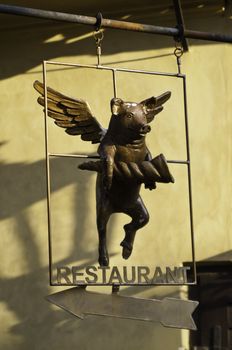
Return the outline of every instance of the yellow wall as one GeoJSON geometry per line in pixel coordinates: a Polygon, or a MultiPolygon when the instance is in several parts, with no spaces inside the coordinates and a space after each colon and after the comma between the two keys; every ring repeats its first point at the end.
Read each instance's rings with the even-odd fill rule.
{"type": "MultiPolygon", "coordinates": [[[[1,73],[1,170],[1,283],[0,292],[1,328],[0,344],[2,349],[62,349],[79,347],[83,349],[158,349],[175,349],[187,342],[181,332],[142,322],[96,317],[90,317],[85,321],[80,321],[47,303],[42,297],[57,290],[48,286],[48,267],[44,139],[44,128],[41,108],[36,102],[37,95],[32,86],[34,79],[42,80],[41,59],[50,59],[74,63],[95,63],[95,45],[88,29],[71,26],[43,24],[45,25],[8,30],[2,36],[1,73]]],[[[231,134],[232,124],[230,116],[232,81],[231,55],[232,46],[228,44],[201,43],[191,42],[190,52],[183,56],[183,72],[187,74],[190,138],[192,162],[193,196],[196,244],[196,256],[198,260],[232,249],[231,220],[231,134]]],[[[51,159],[52,181],[52,202],[54,242],[54,264],[97,264],[97,234],[95,225],[94,174],[76,170],[78,161],[58,159],[51,159]]],[[[142,195],[151,215],[150,224],[137,234],[134,253],[126,265],[176,266],[191,258],[187,201],[187,182],[185,166],[173,165],[170,168],[176,180],[176,184],[158,185],[157,191],[142,190],[142,195]]],[[[162,152],[169,159],[185,159],[182,92],[180,82],[170,78],[140,77],[121,73],[118,78],[119,97],[138,101],[171,89],[172,96],[165,109],[152,124],[152,131],[147,138],[147,143],[154,156],[162,152]]],[[[141,34],[118,32],[107,30],[104,38],[102,63],[112,66],[161,71],[176,72],[176,63],[173,54],[172,39],[141,34]]],[[[87,73],[81,70],[49,66],[47,84],[71,96],[87,99],[100,122],[106,127],[110,116],[109,102],[113,95],[110,75],[100,71],[87,73]]],[[[78,137],[68,136],[49,121],[50,151],[58,152],[92,153],[96,151],[96,146],[80,141],[78,137]]],[[[129,220],[123,215],[116,215],[110,220],[108,245],[111,256],[111,265],[122,265],[120,241],[123,237],[122,226],[129,220]]],[[[177,290],[164,287],[142,288],[129,287],[123,291],[126,295],[153,297],[179,294],[177,290]]],[[[219,18],[197,23],[203,30],[227,31],[231,21],[219,18]]],[[[188,19],[190,28],[197,25],[192,20],[188,19]]]]}

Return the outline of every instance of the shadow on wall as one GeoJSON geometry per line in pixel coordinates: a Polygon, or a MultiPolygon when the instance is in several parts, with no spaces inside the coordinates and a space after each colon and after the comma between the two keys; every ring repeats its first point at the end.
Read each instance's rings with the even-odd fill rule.
{"type": "MultiPolygon", "coordinates": [[[[6,32],[3,42],[1,62],[2,66],[0,75],[0,79],[2,79],[24,73],[36,66],[40,65],[43,60],[52,60],[58,57],[81,56],[85,55],[96,56],[96,46],[95,41],[92,35],[92,30],[84,27],[69,25],[51,25],[45,21],[45,25],[33,28],[33,30],[11,31],[6,32]],[[17,53],[17,60],[14,59],[17,53]]],[[[138,50],[145,51],[149,49],[169,46],[173,43],[173,38],[164,38],[161,43],[160,38],[144,34],[140,34],[129,32],[123,32],[123,40],[121,40],[122,31],[106,30],[105,37],[102,46],[102,51],[103,55],[109,55],[121,52],[125,52],[138,50]]],[[[106,57],[101,59],[106,61],[106,57]]],[[[95,58],[93,63],[97,63],[95,58]]]]}
{"type": "MultiPolygon", "coordinates": [[[[76,348],[79,343],[83,350],[98,349],[107,349],[109,342],[111,349],[118,349],[118,343],[120,334],[120,344],[126,344],[122,349],[129,350],[133,346],[134,350],[140,349],[147,342],[146,349],[154,349],[151,340],[154,336],[155,325],[137,321],[129,322],[125,320],[92,316],[82,321],[54,307],[42,298],[51,293],[48,286],[48,267],[42,265],[39,252],[41,248],[37,244],[25,210],[32,205],[46,198],[45,179],[45,162],[41,160],[33,163],[16,163],[10,164],[0,163],[1,182],[0,187],[1,196],[0,209],[0,220],[14,217],[15,227],[15,240],[21,247],[29,272],[18,277],[12,278],[0,278],[0,302],[7,307],[7,312],[12,313],[17,321],[10,329],[12,336],[5,344],[4,337],[0,340],[0,347],[6,350],[27,350],[31,349],[39,350],[76,348]],[[107,328],[107,332],[102,331],[107,328]]],[[[76,183],[83,176],[85,180],[86,186],[78,186],[78,198],[82,198],[81,202],[76,200],[74,208],[76,217],[73,233],[73,250],[66,259],[59,261],[60,265],[72,264],[76,259],[75,254],[75,247],[84,241],[84,225],[87,218],[84,214],[87,206],[86,202],[88,187],[88,181],[93,174],[84,172],[79,176],[75,173],[66,171],[60,158],[51,159],[51,165],[58,176],[53,184],[53,191],[57,191],[65,186],[76,183]],[[83,233],[82,236],[75,234],[78,224],[78,232],[83,233]]],[[[96,263],[96,252],[88,252],[83,250],[82,258],[86,261],[85,265],[91,265],[96,263]]],[[[165,330],[173,335],[175,330],[165,330]]],[[[136,291],[132,287],[133,295],[136,291]]]]}
{"type": "MultiPolygon", "coordinates": [[[[37,256],[36,247],[32,247],[33,238],[25,209],[38,202],[47,198],[46,185],[46,181],[45,160],[40,160],[33,163],[5,163],[0,161],[0,171],[1,175],[0,190],[1,194],[0,211],[0,220],[14,217],[16,221],[16,232],[18,232],[18,240],[25,244],[30,244],[30,247],[26,247],[25,255],[31,260],[30,266],[38,265],[35,258],[37,256]]],[[[91,188],[94,192],[90,194],[90,185],[93,177],[96,178],[96,173],[78,170],[77,167],[80,161],[72,159],[72,169],[67,162],[71,161],[67,158],[50,158],[51,184],[51,194],[71,184],[75,185],[74,190],[75,203],[74,208],[75,226],[73,229],[73,235],[72,239],[73,245],[73,251],[68,258],[76,260],[76,247],[85,247],[87,244],[83,244],[85,237],[85,229],[88,222],[88,217],[89,207],[88,198],[92,197],[95,202],[95,189],[91,188]]],[[[97,253],[93,252],[91,256],[83,251],[83,255],[78,254],[78,259],[91,259],[92,264],[96,259],[97,253]]],[[[44,221],[47,221],[47,214],[44,206],[44,221]]],[[[109,240],[112,227],[112,223],[109,228],[109,240]]],[[[68,263],[68,261],[61,261],[60,264],[68,263]]],[[[5,144],[1,142],[0,146],[5,144]]],[[[97,236],[97,227],[96,229],[96,238],[97,236]]]]}
{"type": "MultiPolygon", "coordinates": [[[[2,31],[1,53],[1,68],[0,79],[2,79],[27,72],[29,70],[41,64],[44,59],[51,60],[61,57],[79,56],[88,55],[94,57],[96,54],[96,48],[94,39],[92,35],[92,28],[71,24],[35,20],[31,19],[27,26],[27,17],[25,20],[25,26],[11,27],[2,31]]],[[[175,45],[172,37],[160,36],[143,33],[131,32],[116,30],[106,29],[102,47],[103,56],[102,60],[103,64],[124,63],[129,61],[107,62],[107,55],[137,51],[141,52],[151,50],[165,48],[170,48],[170,55],[172,55],[175,45]]],[[[188,21],[187,27],[204,31],[226,32],[232,34],[231,21],[220,15],[211,17],[205,21],[205,18],[198,20],[193,16],[188,21]]],[[[170,26],[172,27],[176,25],[174,15],[172,21],[165,22],[160,14],[160,20],[156,21],[156,25],[170,26]]],[[[212,42],[194,40],[190,40],[190,44],[212,44],[212,42]]],[[[156,57],[141,54],[140,60],[158,58],[156,57]]],[[[149,19],[144,21],[148,24],[154,24],[153,20],[149,19]]],[[[138,19],[133,17],[128,20],[135,21],[138,19]]],[[[6,15],[0,15],[4,20],[6,15]]],[[[16,16],[9,16],[10,20],[16,16]]],[[[95,59],[92,63],[96,63],[95,59]]]]}
{"type": "MultiPolygon", "coordinates": [[[[14,232],[15,240],[22,250],[29,273],[15,278],[0,278],[0,302],[7,306],[8,311],[14,313],[18,323],[10,329],[13,336],[19,337],[19,344],[11,343],[4,345],[0,339],[1,348],[8,349],[46,349],[50,348],[63,349],[67,347],[67,338],[63,338],[64,333],[72,332],[74,327],[85,329],[86,325],[58,310],[53,311],[49,303],[44,301],[43,296],[49,295],[48,282],[48,266],[42,266],[39,253],[41,249],[36,242],[35,237],[25,210],[32,205],[46,198],[45,175],[45,161],[41,160],[34,163],[16,163],[10,164],[0,163],[1,182],[0,187],[1,196],[0,209],[0,220],[13,218],[15,226],[14,232]],[[62,332],[58,332],[61,327],[62,332]]],[[[84,172],[79,174],[71,172],[64,168],[62,158],[51,159],[51,166],[57,175],[54,180],[52,190],[54,192],[68,185],[73,184],[84,179],[85,186],[78,186],[78,197],[75,203],[74,208],[76,221],[73,230],[73,251],[64,259],[58,262],[59,265],[65,265],[77,260],[75,248],[85,240],[83,228],[85,224],[87,205],[86,201],[88,188],[88,181],[93,174],[84,172]],[[76,233],[78,224],[78,236],[76,233]]],[[[85,265],[91,265],[96,263],[97,251],[97,246],[96,251],[90,252],[83,250],[81,258],[85,259],[85,265]]],[[[72,339],[74,347],[82,336],[78,333],[72,339]]],[[[95,321],[91,319],[88,323],[88,327],[95,327],[95,321]]],[[[98,321],[100,328],[107,321],[98,321]]],[[[44,212],[44,220],[46,220],[46,212],[44,212]]],[[[81,333],[85,334],[84,329],[81,333]]]]}

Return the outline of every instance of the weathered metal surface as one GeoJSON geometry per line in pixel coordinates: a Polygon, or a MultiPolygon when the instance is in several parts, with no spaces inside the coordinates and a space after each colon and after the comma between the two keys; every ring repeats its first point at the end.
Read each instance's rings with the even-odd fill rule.
{"type": "MultiPolygon", "coordinates": [[[[97,120],[93,116],[89,106],[84,100],[71,98],[62,94],[55,90],[47,87],[47,104],[48,114],[51,118],[55,119],[55,124],[60,127],[64,128],[66,132],[70,135],[81,135],[82,140],[88,141],[92,141],[93,144],[99,142],[106,132],[106,130],[100,126],[97,120]]],[[[34,88],[43,96],[38,98],[38,103],[45,107],[45,93],[43,84],[38,81],[34,81],[34,88]]]]}
{"type": "Polygon", "coordinates": [[[232,43],[232,35],[219,33],[209,32],[203,32],[186,29],[185,28],[184,35],[187,38],[189,38],[201,40],[212,41],[219,42],[232,43]]]}
{"type": "MultiPolygon", "coordinates": [[[[15,6],[10,5],[0,4],[0,13],[18,15],[41,18],[58,21],[62,21],[67,22],[76,23],[85,25],[96,26],[97,22],[95,17],[79,15],[65,13],[52,11],[48,11],[37,9],[15,6]]],[[[181,31],[179,29],[175,28],[157,26],[130,22],[127,22],[103,18],[101,26],[103,28],[110,28],[140,32],[163,35],[167,36],[176,37],[181,35],[181,31]]],[[[232,43],[232,35],[217,33],[203,32],[184,29],[184,37],[188,38],[211,41],[232,43]]]]}
{"type": "Polygon", "coordinates": [[[47,114],[53,118],[57,126],[64,128],[69,135],[80,135],[82,140],[100,144],[98,151],[102,164],[97,177],[96,193],[97,209],[97,225],[99,240],[99,265],[104,266],[109,266],[109,258],[106,241],[108,219],[114,213],[124,213],[131,217],[132,221],[124,226],[125,236],[121,243],[122,249],[122,257],[127,260],[132,253],[134,241],[137,230],[145,226],[149,220],[149,215],[140,195],[141,182],[151,190],[156,188],[156,182],[175,182],[169,170],[163,154],[153,159],[146,145],[145,140],[146,135],[151,129],[150,124],[156,115],[163,110],[163,104],[172,96],[169,91],[157,97],[151,97],[138,103],[134,102],[126,102],[118,98],[112,98],[111,103],[111,116],[108,130],[104,129],[93,115],[87,102],[80,99],[70,98],[48,87],[44,89],[43,83],[35,81],[34,87],[42,96],[37,101],[44,106],[46,101],[47,114]],[[46,89],[47,101],[44,95],[46,89]]]}
{"type": "MultiPolygon", "coordinates": [[[[167,162],[163,154],[160,155],[149,161],[143,161],[142,163],[138,164],[134,162],[114,162],[113,175],[122,180],[128,181],[128,180],[132,181],[136,181],[138,183],[146,183],[149,181],[151,181],[163,183],[176,182],[171,174],[167,165],[167,162]]],[[[97,161],[90,161],[80,164],[78,167],[83,170],[98,171],[96,172],[102,173],[104,170],[104,162],[100,161],[96,162],[97,161]]]]}
{"type": "Polygon", "coordinates": [[[184,285],[188,284],[188,272],[191,267],[175,267],[177,266],[162,268],[158,266],[151,268],[147,266],[131,266],[129,267],[125,266],[121,267],[115,266],[97,266],[92,265],[82,268],[79,266],[57,266],[56,271],[56,277],[57,285],[76,286],[85,286],[89,285],[100,286],[105,285],[112,286],[121,285],[119,286],[138,285],[148,286],[151,285],[184,285]]]}
{"type": "Polygon", "coordinates": [[[199,302],[172,298],[164,298],[163,300],[151,299],[147,299],[119,296],[117,292],[110,295],[91,292],[89,292],[82,288],[76,287],[47,296],[46,299],[50,302],[81,319],[84,319],[86,315],[92,315],[107,316],[127,319],[138,320],[161,323],[164,327],[181,328],[195,330],[196,328],[195,324],[192,318],[192,314],[199,302]]]}

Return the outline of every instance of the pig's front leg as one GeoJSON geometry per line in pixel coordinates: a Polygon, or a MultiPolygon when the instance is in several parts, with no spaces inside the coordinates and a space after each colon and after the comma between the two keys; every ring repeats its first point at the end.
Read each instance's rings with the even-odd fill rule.
{"type": "MultiPolygon", "coordinates": [[[[145,188],[149,188],[151,190],[156,189],[156,182],[154,181],[152,182],[148,182],[144,184],[145,186],[145,188]]],[[[147,147],[147,153],[145,159],[145,161],[150,161],[152,160],[152,156],[150,151],[149,151],[147,147]]]]}
{"type": "MultiPolygon", "coordinates": [[[[149,181],[151,182],[147,182],[144,184],[145,188],[149,188],[149,190],[153,190],[156,189],[156,185],[155,181],[149,181]]],[[[147,153],[145,159],[146,161],[150,162],[152,160],[152,156],[151,153],[147,147],[147,153]]]]}
{"type": "Polygon", "coordinates": [[[99,154],[103,162],[103,183],[106,190],[108,190],[111,188],[113,176],[114,163],[115,151],[115,146],[113,145],[105,145],[102,147],[100,147],[99,152],[99,154]]]}
{"type": "Polygon", "coordinates": [[[147,152],[145,157],[145,161],[151,161],[152,160],[152,156],[151,153],[147,147],[147,152]]]}

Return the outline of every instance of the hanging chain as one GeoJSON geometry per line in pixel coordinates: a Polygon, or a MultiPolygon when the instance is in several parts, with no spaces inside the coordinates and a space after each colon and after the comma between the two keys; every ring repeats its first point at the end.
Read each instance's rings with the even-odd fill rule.
{"type": "Polygon", "coordinates": [[[101,29],[102,25],[103,17],[101,12],[98,12],[96,16],[95,31],[93,34],[96,44],[96,51],[97,59],[97,63],[98,67],[100,65],[101,49],[101,44],[104,37],[103,29],[102,31],[101,29]]]}
{"type": "Polygon", "coordinates": [[[178,72],[178,74],[181,74],[181,58],[183,54],[184,51],[181,42],[176,40],[175,43],[175,47],[174,54],[177,60],[178,72]]]}
{"type": "Polygon", "coordinates": [[[97,65],[100,65],[101,50],[101,46],[104,36],[104,34],[102,30],[98,31],[95,31],[93,34],[96,44],[96,49],[97,61],[97,65]]]}

